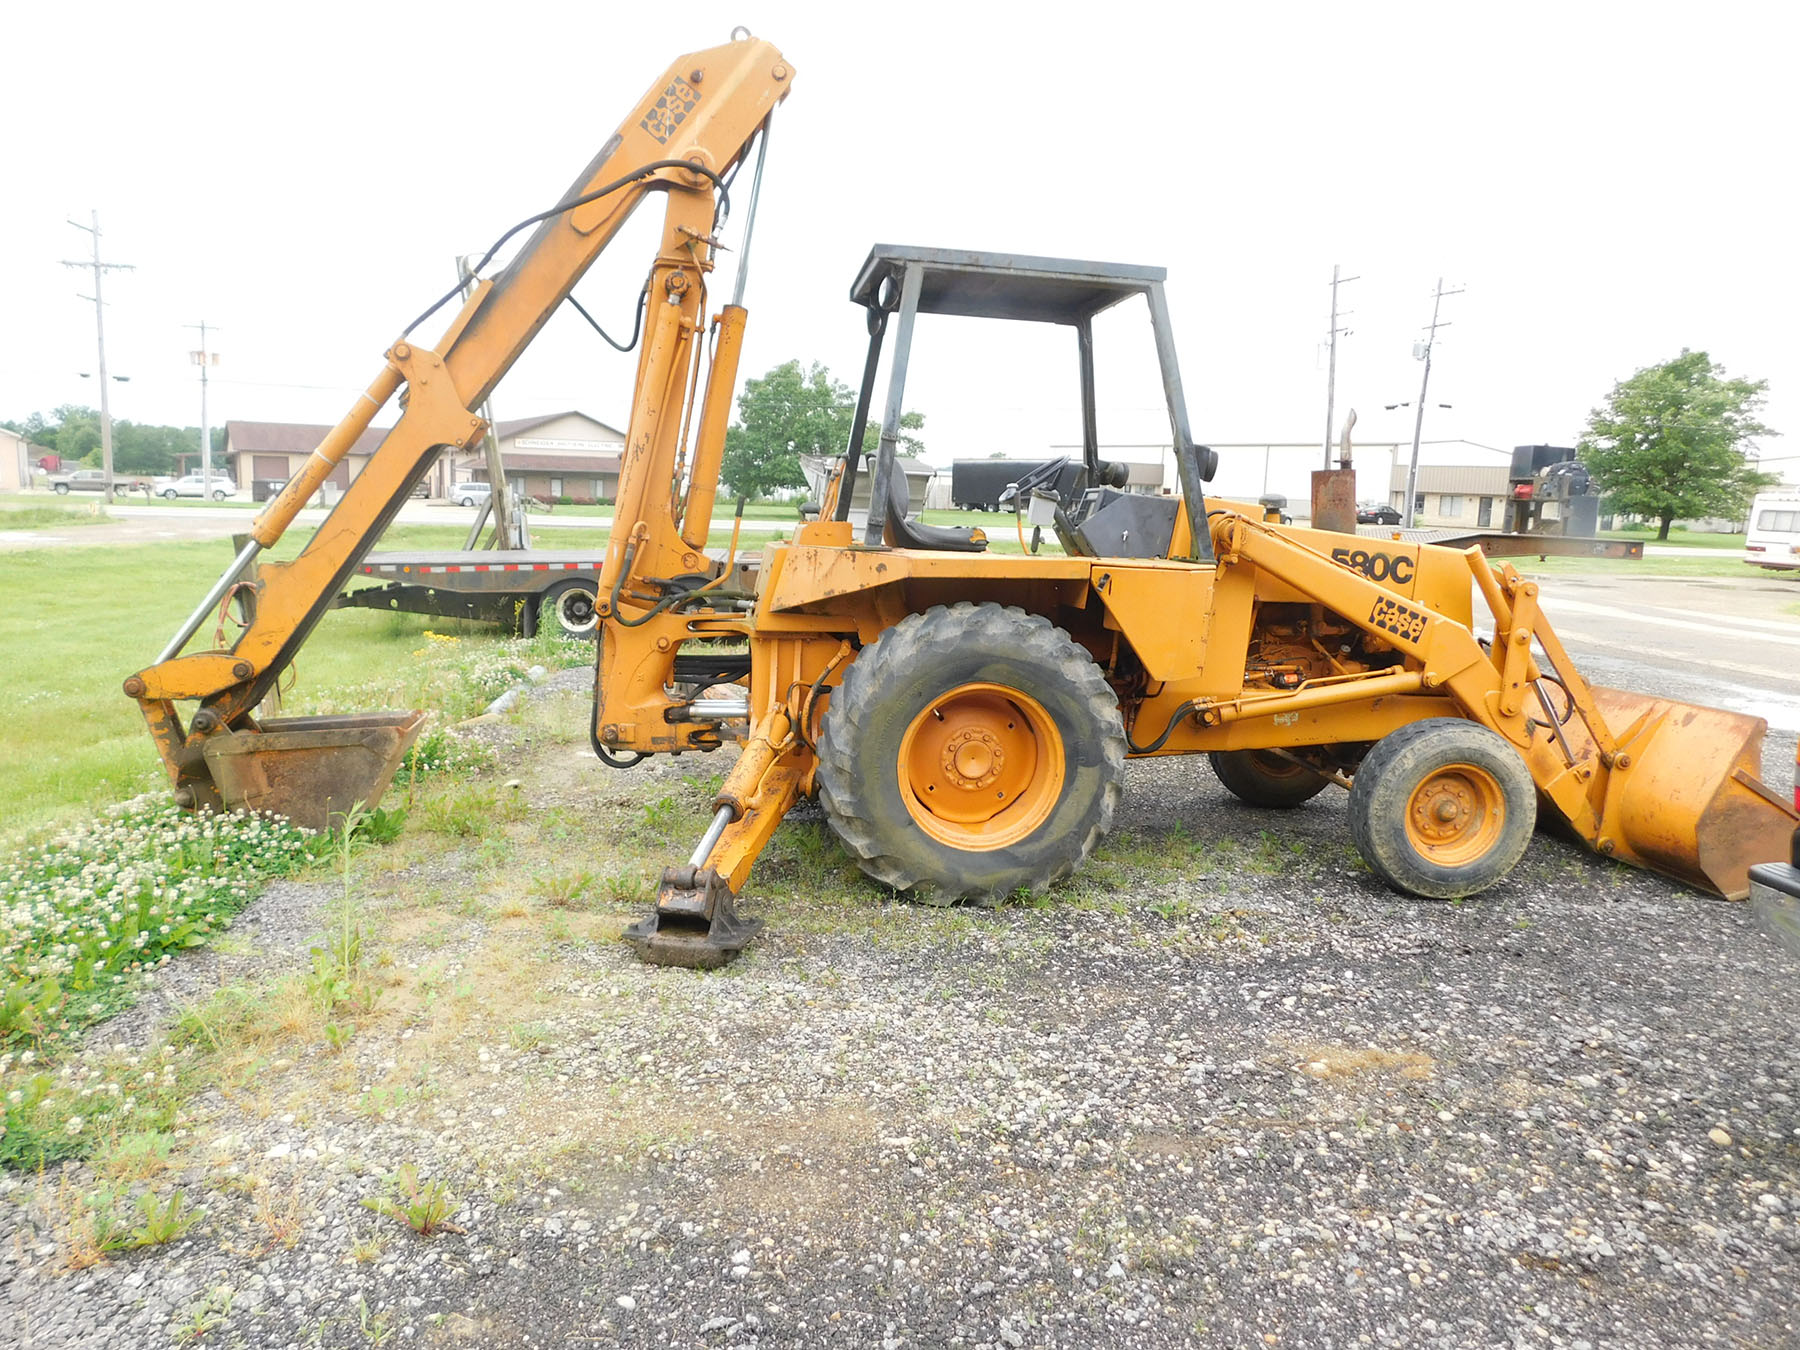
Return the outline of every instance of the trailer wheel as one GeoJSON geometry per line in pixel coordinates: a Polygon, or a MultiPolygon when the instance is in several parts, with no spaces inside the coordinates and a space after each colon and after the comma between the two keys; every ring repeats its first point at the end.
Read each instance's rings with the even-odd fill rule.
{"type": "Polygon", "coordinates": [[[1350,795],[1350,824],[1357,847],[1372,871],[1393,889],[1426,898],[1447,899],[1479,893],[1506,875],[1523,855],[1535,826],[1536,788],[1523,759],[1500,735],[1476,723],[1454,718],[1425,719],[1394,731],[1375,745],[1356,772],[1350,795]]]}
{"type": "Polygon", "coordinates": [[[1056,881],[1075,871],[1110,825],[1122,790],[1126,744],[1116,698],[1089,654],[1048,621],[1013,607],[965,602],[908,616],[863,650],[830,698],[818,743],[818,794],[833,830],[864,873],[884,884],[942,904],[970,896],[991,897],[1056,881]]]}
{"type": "Polygon", "coordinates": [[[596,591],[594,583],[583,580],[567,580],[549,589],[540,600],[540,625],[547,616],[563,636],[575,639],[591,638],[597,626],[596,591]]]}
{"type": "Polygon", "coordinates": [[[1233,794],[1251,806],[1280,809],[1296,807],[1315,796],[1331,781],[1292,760],[1264,750],[1210,751],[1209,763],[1222,784],[1233,794]]]}

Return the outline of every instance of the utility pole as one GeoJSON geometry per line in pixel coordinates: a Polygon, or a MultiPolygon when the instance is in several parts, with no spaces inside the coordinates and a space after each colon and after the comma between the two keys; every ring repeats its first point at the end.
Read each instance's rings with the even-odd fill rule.
{"type": "MultiPolygon", "coordinates": [[[[494,524],[493,547],[503,549],[526,547],[522,527],[515,526],[513,504],[497,439],[497,432],[490,399],[483,402],[478,413],[487,424],[483,443],[490,484],[489,508],[492,512],[494,524]]],[[[472,295],[477,282],[469,256],[457,256],[456,263],[464,299],[472,295]]],[[[472,533],[467,546],[473,548],[475,541],[472,533]]]]}
{"type": "Polygon", "coordinates": [[[191,359],[200,369],[201,395],[201,412],[200,433],[203,488],[202,501],[210,500],[212,495],[211,480],[210,432],[207,399],[208,367],[219,363],[219,354],[208,350],[207,333],[221,331],[215,326],[209,326],[203,319],[199,324],[185,326],[199,331],[201,339],[200,349],[190,353],[191,359]]]}
{"type": "MultiPolygon", "coordinates": [[[[1329,361],[1327,411],[1324,441],[1324,469],[1331,470],[1332,449],[1334,430],[1335,375],[1337,342],[1339,335],[1349,335],[1352,330],[1339,328],[1338,286],[1360,279],[1359,276],[1340,278],[1340,266],[1334,263],[1331,287],[1331,316],[1329,330],[1329,361]]],[[[1346,316],[1352,312],[1344,311],[1346,316]]]]}
{"type": "Polygon", "coordinates": [[[1445,292],[1441,276],[1435,288],[1433,316],[1425,342],[1415,344],[1415,358],[1424,362],[1420,393],[1416,408],[1415,429],[1406,490],[1404,522],[1407,528],[1414,527],[1422,425],[1436,332],[1441,327],[1451,326],[1448,321],[1440,323],[1439,316],[1443,296],[1463,293],[1461,288],[1445,292]]]}
{"type": "Polygon", "coordinates": [[[103,272],[110,270],[131,270],[134,265],[102,262],[100,255],[98,214],[96,209],[92,211],[92,226],[85,226],[72,220],[67,223],[92,235],[93,255],[91,261],[64,261],[63,265],[80,268],[91,268],[94,275],[94,297],[79,297],[92,300],[96,307],[101,425],[104,483],[103,488],[104,501],[112,503],[114,491],[112,429],[110,413],[108,378],[105,355],[102,286],[103,272]]]}

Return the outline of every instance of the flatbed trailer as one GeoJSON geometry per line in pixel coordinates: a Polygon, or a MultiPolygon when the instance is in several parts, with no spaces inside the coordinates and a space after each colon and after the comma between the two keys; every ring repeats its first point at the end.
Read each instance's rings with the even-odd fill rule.
{"type": "Polygon", "coordinates": [[[1366,539],[1389,540],[1459,549],[1478,548],[1488,557],[1530,557],[1569,556],[1638,559],[1643,558],[1643,541],[1554,534],[1474,530],[1401,528],[1369,525],[1357,527],[1358,536],[1366,539]]]}
{"type": "Polygon", "coordinates": [[[541,623],[555,624],[567,637],[588,638],[595,632],[598,578],[606,553],[604,542],[591,550],[569,551],[517,550],[458,550],[370,553],[357,566],[353,576],[378,583],[338,594],[336,608],[358,607],[480,620],[504,624],[525,637],[535,636],[541,623]]]}

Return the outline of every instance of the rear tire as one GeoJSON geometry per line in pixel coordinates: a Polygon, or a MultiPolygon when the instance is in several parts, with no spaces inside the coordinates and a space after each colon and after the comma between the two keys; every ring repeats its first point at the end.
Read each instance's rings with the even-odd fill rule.
{"type": "Polygon", "coordinates": [[[992,897],[1049,884],[1073,873],[1111,824],[1122,790],[1126,744],[1116,697],[1089,654],[1045,619],[1008,606],[962,603],[908,616],[860,653],[829,700],[818,745],[819,800],[839,841],[867,875],[888,886],[945,904],[963,897],[992,897]]]}
{"type": "Polygon", "coordinates": [[[1350,825],[1357,847],[1372,871],[1393,889],[1425,898],[1452,899],[1483,891],[1509,873],[1525,852],[1535,826],[1536,788],[1522,757],[1500,735],[1472,721],[1439,718],[1422,720],[1396,730],[1375,745],[1356,772],[1350,795],[1350,825]]]}
{"type": "Polygon", "coordinates": [[[1311,799],[1328,786],[1330,780],[1294,762],[1264,750],[1209,752],[1209,762],[1220,782],[1234,795],[1251,806],[1278,809],[1292,809],[1311,799]]]}
{"type": "Polygon", "coordinates": [[[566,580],[546,591],[540,602],[540,625],[551,624],[566,638],[581,640],[592,639],[599,621],[596,606],[597,593],[594,583],[580,580],[566,580]]]}

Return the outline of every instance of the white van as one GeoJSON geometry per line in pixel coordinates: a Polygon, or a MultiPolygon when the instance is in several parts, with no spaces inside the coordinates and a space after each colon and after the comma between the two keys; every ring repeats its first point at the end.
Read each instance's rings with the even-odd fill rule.
{"type": "Polygon", "coordinates": [[[1745,560],[1749,564],[1776,570],[1800,570],[1800,489],[1787,489],[1758,495],[1752,503],[1747,530],[1745,560]]]}

